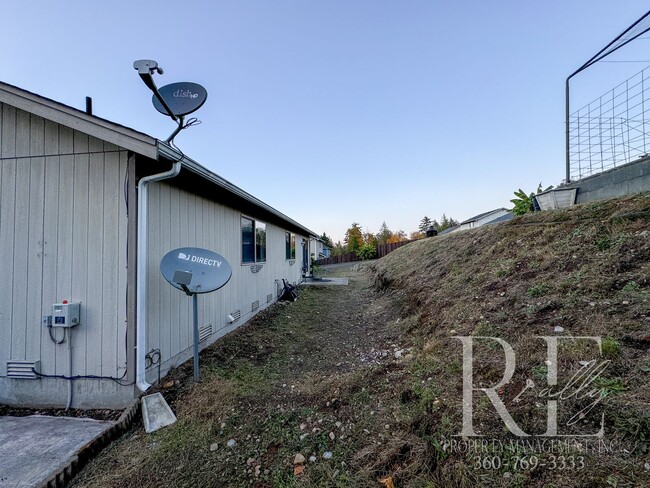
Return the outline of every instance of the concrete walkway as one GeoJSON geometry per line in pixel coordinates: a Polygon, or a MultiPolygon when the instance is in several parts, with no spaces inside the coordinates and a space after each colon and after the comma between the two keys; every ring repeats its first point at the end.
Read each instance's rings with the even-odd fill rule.
{"type": "Polygon", "coordinates": [[[12,417],[0,417],[0,488],[40,488],[54,475],[73,461],[81,449],[113,426],[117,422],[63,417],[48,417],[42,416],[12,417]]]}
{"type": "Polygon", "coordinates": [[[308,279],[300,283],[301,286],[305,285],[310,286],[343,286],[348,285],[348,278],[326,277],[318,280],[308,279]]]}

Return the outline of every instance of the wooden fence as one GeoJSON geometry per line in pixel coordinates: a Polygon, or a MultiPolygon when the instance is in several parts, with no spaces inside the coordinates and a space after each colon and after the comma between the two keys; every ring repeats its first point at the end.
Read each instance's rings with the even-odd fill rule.
{"type": "MultiPolygon", "coordinates": [[[[351,253],[345,253],[341,255],[324,258],[314,261],[314,264],[319,265],[325,265],[336,264],[360,261],[360,258],[353,252],[351,253]]],[[[408,241],[404,241],[379,245],[377,247],[376,257],[379,258],[383,257],[396,249],[415,241],[409,240],[408,241]]]]}

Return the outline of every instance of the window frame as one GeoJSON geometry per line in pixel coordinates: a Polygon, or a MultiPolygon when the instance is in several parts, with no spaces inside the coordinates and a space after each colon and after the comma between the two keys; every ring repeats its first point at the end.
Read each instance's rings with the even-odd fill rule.
{"type": "Polygon", "coordinates": [[[296,234],[285,230],[285,261],[290,261],[296,259],[296,234]],[[289,238],[287,241],[287,236],[289,238]]]}
{"type": "Polygon", "coordinates": [[[264,264],[268,261],[267,242],[267,225],[266,223],[245,215],[241,213],[240,220],[240,240],[241,262],[241,266],[248,265],[264,264]],[[251,253],[244,253],[244,220],[252,222],[252,239],[250,243],[245,244],[252,246],[252,260],[245,260],[245,255],[251,253]],[[263,230],[264,241],[263,244],[263,257],[257,256],[261,254],[258,239],[260,235],[259,230],[263,230]]]}

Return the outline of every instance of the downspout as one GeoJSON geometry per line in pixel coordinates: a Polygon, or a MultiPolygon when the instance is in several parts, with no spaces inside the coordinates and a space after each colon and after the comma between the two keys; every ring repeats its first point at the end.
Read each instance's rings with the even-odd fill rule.
{"type": "Polygon", "coordinates": [[[181,169],[181,161],[176,161],[171,170],[161,173],[147,176],[140,179],[137,185],[138,194],[137,241],[137,279],[136,304],[136,385],[143,393],[151,386],[146,380],[146,343],[147,275],[146,271],[147,265],[147,213],[148,209],[147,194],[148,183],[172,178],[178,175],[181,169]]]}

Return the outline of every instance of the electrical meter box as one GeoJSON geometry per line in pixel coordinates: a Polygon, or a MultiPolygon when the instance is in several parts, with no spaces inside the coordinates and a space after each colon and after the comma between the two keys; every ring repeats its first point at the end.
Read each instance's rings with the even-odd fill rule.
{"type": "Polygon", "coordinates": [[[80,319],[80,302],[73,302],[69,303],[66,302],[58,304],[54,304],[52,311],[52,321],[51,325],[54,327],[73,327],[79,325],[80,319]]]}

